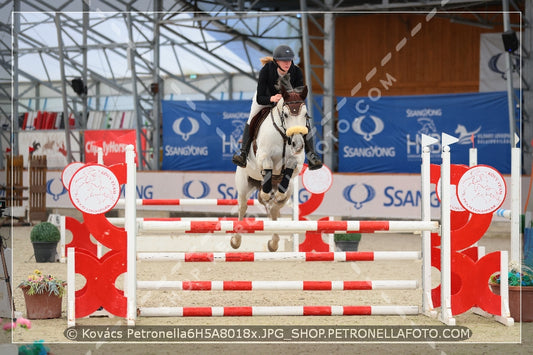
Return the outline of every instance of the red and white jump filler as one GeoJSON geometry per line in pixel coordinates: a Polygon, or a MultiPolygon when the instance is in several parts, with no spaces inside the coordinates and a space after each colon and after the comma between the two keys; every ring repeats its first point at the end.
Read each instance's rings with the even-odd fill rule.
{"type": "Polygon", "coordinates": [[[73,285],[68,288],[68,323],[73,326],[76,318],[87,316],[102,306],[112,314],[127,318],[128,324],[133,325],[137,316],[224,316],[289,315],[330,315],[423,314],[434,315],[434,306],[441,303],[441,320],[448,324],[454,324],[453,316],[475,306],[498,316],[500,321],[510,325],[505,289],[507,285],[502,284],[502,297],[494,295],[486,304],[478,300],[470,287],[457,290],[450,278],[451,272],[475,271],[479,278],[475,287],[487,284],[489,274],[497,271],[506,272],[506,252],[498,252],[490,257],[459,261],[454,236],[461,231],[450,229],[450,180],[446,157],[449,152],[448,144],[443,148],[442,183],[442,224],[431,221],[429,212],[430,180],[435,184],[435,168],[430,169],[428,145],[434,144],[423,137],[422,172],[422,219],[415,221],[293,221],[275,221],[245,220],[189,221],[136,219],[135,164],[133,151],[129,148],[126,154],[126,164],[118,164],[107,168],[100,165],[85,165],[71,174],[69,187],[80,186],[78,190],[69,192],[76,200],[75,205],[83,212],[84,224],[95,239],[111,250],[100,258],[89,251],[78,248],[68,250],[69,283],[73,280],[74,273],[81,273],[87,280],[86,288],[75,292],[73,285]],[[386,260],[411,260],[423,258],[422,279],[423,298],[422,307],[397,305],[383,306],[362,305],[354,306],[239,307],[159,307],[155,308],[137,307],[136,289],[170,289],[191,291],[212,290],[302,290],[325,291],[339,290],[346,291],[372,289],[403,288],[408,289],[418,286],[415,280],[363,281],[200,281],[192,283],[181,281],[148,281],[136,280],[136,260],[173,260],[187,262],[203,262],[301,261],[340,262],[386,260]],[[178,233],[226,233],[245,232],[252,233],[281,231],[298,232],[334,232],[341,231],[369,233],[380,231],[422,232],[422,253],[401,251],[335,253],[331,252],[225,253],[138,253],[136,249],[136,236],[138,231],[170,231],[178,233]],[[119,228],[109,222],[104,214],[119,201],[116,186],[125,185],[125,228],[119,228]],[[441,287],[431,291],[431,265],[441,269],[441,287]],[[127,287],[124,293],[115,287],[116,278],[126,272],[127,287]],[[461,268],[451,270],[451,259],[455,264],[462,264],[461,268]],[[438,239],[440,231],[441,244],[439,260],[438,239]],[[81,182],[91,180],[92,185],[81,182]],[[112,289],[116,291],[103,292],[112,289]]]}

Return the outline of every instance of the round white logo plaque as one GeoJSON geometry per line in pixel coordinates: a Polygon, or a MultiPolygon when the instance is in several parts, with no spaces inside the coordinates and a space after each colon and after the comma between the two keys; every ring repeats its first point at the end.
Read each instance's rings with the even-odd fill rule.
{"type": "Polygon", "coordinates": [[[320,169],[314,170],[310,170],[307,166],[305,169],[302,176],[302,183],[305,189],[309,192],[313,194],[321,194],[326,192],[332,187],[333,177],[331,171],[325,164],[320,169]]]}
{"type": "Polygon", "coordinates": [[[86,165],[84,163],[78,162],[74,162],[69,164],[63,169],[61,176],[61,180],[64,187],[68,190],[72,176],[81,168],[86,165]]]}
{"type": "Polygon", "coordinates": [[[495,212],[504,202],[506,194],[506,186],[504,178],[498,171],[491,167],[480,165],[471,168],[466,171],[460,179],[457,188],[457,194],[459,201],[464,208],[470,212],[476,214],[485,214],[495,212]]]}
{"type": "Polygon", "coordinates": [[[81,211],[90,214],[100,214],[105,213],[112,209],[118,201],[120,196],[120,185],[116,176],[106,167],[102,165],[88,165],[76,171],[70,182],[69,193],[72,203],[81,211]]]}

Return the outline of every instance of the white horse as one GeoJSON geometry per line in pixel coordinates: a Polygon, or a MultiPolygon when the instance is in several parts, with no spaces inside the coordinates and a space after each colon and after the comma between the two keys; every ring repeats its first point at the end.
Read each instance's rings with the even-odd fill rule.
{"type": "MultiPolygon", "coordinates": [[[[283,98],[272,109],[259,128],[248,155],[246,168],[237,167],[235,178],[236,186],[238,193],[238,217],[240,221],[244,218],[247,208],[247,201],[255,188],[259,190],[258,199],[265,207],[267,215],[274,221],[279,217],[281,209],[291,196],[293,191],[292,178],[298,175],[302,168],[305,158],[304,143],[304,135],[308,133],[307,122],[307,109],[304,101],[307,94],[307,86],[289,91],[281,90],[283,98]]],[[[268,244],[268,249],[275,252],[278,248],[279,234],[274,234],[268,244]]],[[[231,246],[236,249],[241,245],[242,236],[238,233],[231,237],[231,246]]]]}

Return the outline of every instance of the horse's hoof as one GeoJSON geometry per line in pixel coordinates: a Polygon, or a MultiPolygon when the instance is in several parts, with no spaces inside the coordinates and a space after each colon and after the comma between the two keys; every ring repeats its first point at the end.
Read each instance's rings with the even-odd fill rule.
{"type": "Polygon", "coordinates": [[[272,196],[272,194],[270,193],[266,193],[262,191],[260,192],[261,200],[265,202],[265,203],[271,200],[272,196]]]}
{"type": "Polygon", "coordinates": [[[241,235],[238,234],[233,236],[232,237],[230,241],[230,245],[231,243],[232,248],[237,249],[240,247],[242,238],[241,239],[241,235]]]}
{"type": "Polygon", "coordinates": [[[288,197],[286,193],[283,193],[279,191],[276,191],[275,196],[274,194],[275,202],[280,203],[284,202],[286,201],[288,197]]]}
{"type": "Polygon", "coordinates": [[[279,237],[276,233],[275,235],[273,235],[272,239],[268,241],[267,245],[270,252],[274,252],[277,251],[279,244],[279,237]]]}

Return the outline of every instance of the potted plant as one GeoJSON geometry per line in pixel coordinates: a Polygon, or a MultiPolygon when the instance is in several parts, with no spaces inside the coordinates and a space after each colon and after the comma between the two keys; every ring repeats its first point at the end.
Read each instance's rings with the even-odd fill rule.
{"type": "Polygon", "coordinates": [[[31,329],[31,322],[27,319],[21,317],[14,319],[4,319],[0,318],[0,326],[3,330],[3,332],[0,332],[0,354],[40,354],[40,352],[29,352],[31,353],[21,351],[21,347],[25,347],[26,346],[17,347],[17,345],[12,343],[12,336],[11,332],[19,327],[25,329],[31,329]]]}
{"type": "Polygon", "coordinates": [[[55,225],[49,222],[42,222],[38,224],[31,230],[30,237],[34,250],[35,257],[37,262],[55,262],[57,259],[57,245],[60,240],[60,231],[55,225]]]}
{"type": "MultiPolygon", "coordinates": [[[[518,322],[533,322],[533,269],[532,269],[526,265],[522,265],[521,271],[519,265],[510,264],[508,275],[509,295],[509,308],[511,317],[518,322]]],[[[491,276],[490,281],[490,287],[493,293],[500,295],[500,274],[496,273],[491,276]]]]}
{"type": "Polygon", "coordinates": [[[357,251],[359,243],[361,239],[361,233],[336,233],[334,236],[334,240],[336,245],[336,249],[339,251],[357,251]]]}
{"type": "Polygon", "coordinates": [[[27,319],[41,319],[58,318],[61,316],[62,304],[62,298],[65,291],[66,282],[57,278],[52,275],[46,275],[35,269],[34,273],[29,275],[27,279],[20,283],[18,286],[23,292],[25,298],[27,319]]]}

